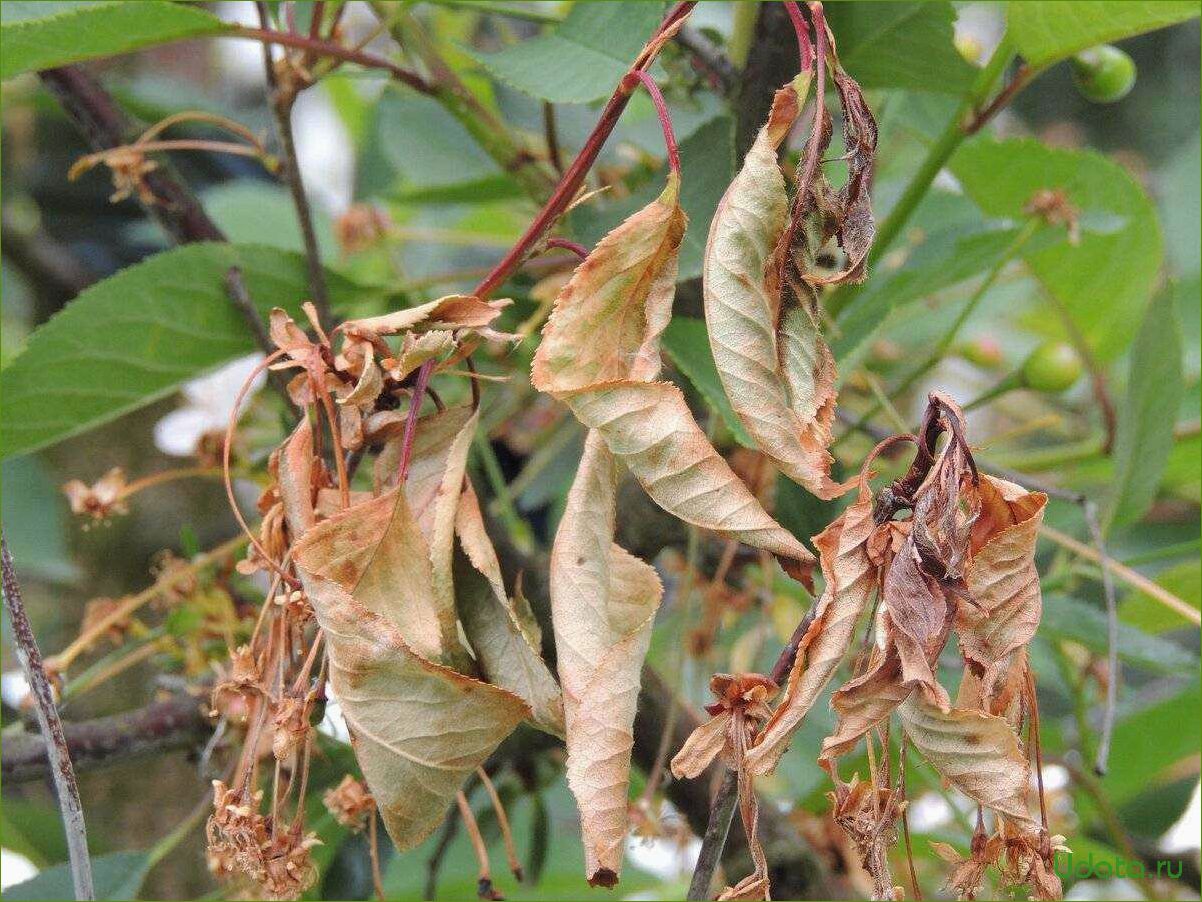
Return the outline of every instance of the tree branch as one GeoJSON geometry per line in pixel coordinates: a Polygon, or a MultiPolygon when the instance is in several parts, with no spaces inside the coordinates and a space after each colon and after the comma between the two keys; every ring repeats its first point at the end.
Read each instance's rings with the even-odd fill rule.
{"type": "MultiPolygon", "coordinates": [[[[269,43],[263,43],[262,48],[269,106],[272,110],[283,155],[283,174],[292,197],[302,235],[312,297],[320,322],[328,329],[333,326],[326,283],[315,232],[311,208],[307,196],[296,150],[291,118],[298,88],[293,82],[282,84],[277,74],[269,43]]],[[[270,14],[265,2],[257,2],[256,5],[265,33],[270,23],[270,14]]]]}
{"type": "MultiPolygon", "coordinates": [[[[112,763],[138,757],[200,747],[211,734],[212,728],[200,700],[190,695],[181,694],[164,701],[157,701],[136,710],[90,720],[63,724],[66,745],[79,772],[98,769],[112,763]]],[[[28,733],[5,734],[1,749],[0,775],[4,782],[23,783],[44,779],[50,768],[47,745],[42,737],[28,733]]]]}
{"type": "Polygon", "coordinates": [[[18,658],[34,699],[48,765],[52,773],[65,830],[71,870],[76,899],[84,900],[95,899],[83,812],[70,753],[40,651],[27,616],[19,584],[5,538],[0,532],[0,575],[2,582],[4,602],[9,614],[18,658]]]}

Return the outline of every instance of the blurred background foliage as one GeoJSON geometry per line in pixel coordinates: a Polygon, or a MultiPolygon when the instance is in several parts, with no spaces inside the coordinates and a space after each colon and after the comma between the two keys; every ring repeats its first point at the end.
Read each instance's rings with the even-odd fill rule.
{"type": "MultiPolygon", "coordinates": [[[[968,403],[1002,382],[1047,340],[1071,344],[1085,371],[1061,392],[1043,381],[1002,393],[970,414],[981,458],[1096,499],[1104,512],[1111,554],[1194,608],[1199,607],[1199,30],[1196,18],[1118,42],[1139,73],[1123,100],[1100,106],[1081,95],[1066,61],[1051,65],[984,131],[956,152],[866,285],[825,299],[842,385],[837,464],[850,473],[874,441],[846,423],[912,429],[930,387],[968,403]],[[1042,226],[1016,250],[1025,205],[1040,188],[1064,188],[1079,213],[1080,242],[1070,244],[1064,227],[1042,226]],[[945,348],[938,341],[967,309],[970,313],[945,348]]],[[[32,73],[3,82],[3,522],[45,653],[57,652],[77,634],[89,600],[122,597],[145,587],[164,550],[186,559],[237,534],[216,479],[180,480],[138,493],[128,515],[87,531],[71,518],[59,486],[72,477],[90,483],[116,465],[134,477],[187,465],[196,437],[225,423],[238,378],[177,386],[252,348],[227,316],[213,272],[235,260],[218,248],[162,259],[170,244],[132,199],[116,203],[102,167],[70,182],[66,172],[89,149],[32,73]],[[65,317],[31,364],[30,335],[91,285],[146,259],[65,317]],[[155,313],[209,335],[134,348],[155,313]],[[127,374],[128,353],[145,355],[146,384],[127,374]],[[72,385],[91,393],[67,401],[72,385]]],[[[545,142],[549,116],[561,159],[571,161],[609,93],[664,11],[661,3],[443,3],[381,4],[386,16],[412,17],[480,105],[536,156],[537,174],[517,177],[442,104],[365,69],[342,68],[301,94],[294,116],[300,157],[335,302],[342,313],[372,313],[468,289],[503,255],[537,208],[538,178],[550,185],[556,160],[545,142]]],[[[1072,898],[1198,898],[1199,629],[1126,581],[1120,581],[1122,686],[1110,773],[1100,780],[1088,774],[1105,680],[1106,620],[1097,563],[1049,540],[1039,546],[1046,612],[1032,651],[1039,682],[1053,826],[1079,855],[1185,859],[1179,883],[1065,881],[1072,898]]],[[[675,317],[665,339],[671,370],[720,447],[754,470],[709,361],[696,285],[709,217],[737,165],[736,148],[759,123],[739,94],[763,48],[758,4],[702,3],[691,16],[687,46],[671,45],[657,66],[681,144],[687,231],[675,317]]],[[[832,4],[827,11],[846,66],[865,86],[882,129],[874,198],[879,221],[889,213],[1007,27],[1002,3],[832,4]]],[[[766,669],[810,600],[798,585],[740,562],[738,578],[714,582],[717,552],[651,517],[643,539],[670,584],[648,659],[683,698],[700,705],[711,672],[766,669]]],[[[93,852],[114,896],[211,897],[196,811],[210,796],[194,751],[116,761],[81,775],[93,852]]],[[[485,354],[485,426],[472,466],[496,520],[518,546],[547,546],[580,454],[582,430],[527,382],[534,341],[485,354]]],[[[250,41],[194,39],[89,63],[123,107],[148,125],[185,108],[225,115],[261,135],[271,134],[259,47],[250,41]]],[[[213,153],[176,153],[171,162],[236,249],[257,304],[295,306],[305,293],[301,234],[287,189],[255,160],[213,153]]],[[[557,749],[498,775],[529,881],[497,880],[511,899],[582,896],[581,847],[557,749]]],[[[588,246],[657,191],[665,163],[652,104],[638,93],[605,148],[590,184],[606,190],[571,212],[563,234],[588,246]]],[[[63,716],[75,721],[129,710],[206,671],[205,648],[192,648],[199,613],[149,615],[132,642],[154,647],[120,675],[67,694],[63,716]]],[[[686,826],[654,792],[640,802],[622,897],[681,897],[697,847],[686,826]]],[[[760,785],[837,869],[846,865],[824,831],[828,782],[811,755],[833,723],[820,702],[776,775],[760,785]]],[[[5,783],[0,829],[6,887],[23,864],[48,870],[66,858],[56,807],[44,781],[5,783]]],[[[945,868],[926,840],[967,847],[972,817],[921,763],[911,765],[915,865],[926,893],[938,894],[945,868]]],[[[311,820],[322,836],[320,898],[365,898],[371,890],[366,848],[317,807],[311,820]]],[[[571,266],[555,255],[537,260],[506,286],[513,329],[544,309],[571,266]]],[[[837,513],[784,480],[774,490],[778,518],[807,540],[837,513]]],[[[384,862],[389,897],[421,898],[439,834],[417,850],[384,862]]],[[[450,834],[436,884],[439,898],[474,895],[475,861],[461,829],[450,834]]],[[[262,392],[244,425],[243,440],[260,458],[281,436],[278,403],[262,392]]],[[[325,736],[316,787],[335,784],[353,764],[347,747],[325,736]]],[[[5,26],[48,12],[88,15],[93,4],[3,3],[5,26]]],[[[342,24],[348,41],[370,36],[377,20],[366,3],[349,3],[342,24]]],[[[1079,506],[1053,499],[1048,524],[1085,540],[1079,506]]],[[[498,874],[504,875],[495,822],[480,791],[473,795],[498,874]]],[[[216,606],[253,600],[253,588],[215,579],[216,606]]],[[[254,24],[252,3],[207,4],[222,19],[254,24]]],[[[4,729],[20,728],[19,690],[4,691],[4,729]]],[[[406,58],[386,33],[367,45],[376,53],[406,58]]],[[[646,509],[633,499],[620,516],[636,522],[646,509]]],[[[4,673],[16,668],[5,622],[4,673]]],[[[204,125],[183,125],[179,136],[210,136],[204,125]]],[[[292,9],[303,29],[313,4],[292,9]]]]}

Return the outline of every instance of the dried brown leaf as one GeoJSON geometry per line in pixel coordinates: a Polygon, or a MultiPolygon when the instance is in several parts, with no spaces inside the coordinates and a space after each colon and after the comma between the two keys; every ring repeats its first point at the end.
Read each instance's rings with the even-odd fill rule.
{"type": "Polygon", "coordinates": [[[920,693],[914,693],[898,707],[898,715],[907,736],[917,751],[955,788],[980,804],[1011,819],[1015,824],[1034,830],[1026,799],[1029,779],[1028,761],[1017,736],[1004,718],[980,711],[954,707],[944,710],[932,704],[920,693]]]}
{"type": "Polygon", "coordinates": [[[721,381],[737,415],[762,450],[790,477],[821,498],[832,498],[845,490],[828,477],[833,459],[828,451],[835,405],[835,361],[819,330],[815,295],[807,287],[798,292],[780,280],[780,246],[790,225],[790,202],[777,159],[779,148],[800,113],[811,80],[808,71],[777,92],[769,117],[716,210],[707,241],[703,272],[705,312],[711,347],[721,381]]]}
{"type": "Polygon", "coordinates": [[[1037,537],[1047,499],[1045,494],[1029,492],[1015,484],[983,475],[979,487],[980,513],[972,529],[972,555],[967,582],[973,605],[960,605],[956,623],[962,654],[986,670],[983,682],[992,685],[1012,653],[1026,645],[1035,634],[1041,617],[1041,595],[1039,577],[1034,558],[1037,537]]]}
{"type": "Polygon", "coordinates": [[[660,368],[659,339],[671,316],[679,248],[686,220],[678,204],[679,179],[671,174],[662,196],[623,222],[600,241],[560,293],[534,361],[532,379],[535,387],[566,401],[581,422],[599,432],[614,455],[622,461],[661,507],[683,520],[810,566],[814,559],[800,542],[775,522],[714,449],[694,419],[680,391],[670,384],[653,382],[660,368]]]}
{"type": "Polygon", "coordinates": [[[580,809],[588,882],[597,885],[613,885],[618,879],[628,823],[628,786],[633,724],[640,682],[640,670],[649,642],[654,615],[663,594],[656,571],[612,542],[616,509],[616,464],[599,432],[591,433],[554,542],[550,576],[552,611],[566,724],[568,756],[567,777],[580,809]]]}
{"type": "Polygon", "coordinates": [[[872,499],[866,484],[862,482],[858,499],[815,539],[825,583],[812,624],[799,645],[797,657],[786,684],[784,698],[757,738],[747,757],[747,764],[752,773],[763,775],[772,771],[787,747],[789,740],[831,678],[852,642],[856,626],[876,590],[877,571],[869,557],[868,543],[875,530],[872,499]]]}
{"type": "Polygon", "coordinates": [[[506,593],[496,552],[486,533],[477,498],[469,482],[460,498],[455,530],[470,567],[457,566],[455,570],[459,614],[483,677],[491,683],[508,689],[525,700],[532,710],[532,722],[541,729],[561,737],[565,730],[562,695],[558,684],[540,655],[537,645],[522,627],[516,607],[506,593]]]}

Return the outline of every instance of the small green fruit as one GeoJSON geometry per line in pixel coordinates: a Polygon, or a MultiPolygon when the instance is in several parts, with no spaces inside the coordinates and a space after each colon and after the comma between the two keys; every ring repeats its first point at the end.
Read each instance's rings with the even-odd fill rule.
{"type": "Polygon", "coordinates": [[[1003,351],[999,343],[993,337],[980,337],[963,343],[959,348],[960,356],[975,366],[983,369],[992,370],[997,369],[1004,361],[1003,351]]]}
{"type": "Polygon", "coordinates": [[[1111,45],[1103,44],[1083,51],[1075,55],[1071,61],[1074,82],[1082,95],[1092,102],[1102,104],[1114,103],[1124,98],[1133,88],[1136,78],[1136,67],[1129,54],[1111,45]]]}
{"type": "Polygon", "coordinates": [[[1041,344],[1027,357],[1022,366],[1023,383],[1030,389],[1051,394],[1063,392],[1077,382],[1084,369],[1082,360],[1075,349],[1067,343],[1056,341],[1046,341],[1041,344]]]}

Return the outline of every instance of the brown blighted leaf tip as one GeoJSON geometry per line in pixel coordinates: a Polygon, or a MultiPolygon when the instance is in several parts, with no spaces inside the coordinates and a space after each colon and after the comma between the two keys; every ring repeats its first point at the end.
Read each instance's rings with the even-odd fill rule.
{"type": "Polygon", "coordinates": [[[613,888],[618,882],[619,878],[617,873],[611,869],[603,867],[594,872],[588,879],[589,885],[595,887],[613,888]]]}
{"type": "Polygon", "coordinates": [[[812,594],[814,593],[814,579],[813,574],[815,563],[813,559],[806,560],[778,557],[778,561],[787,575],[798,581],[812,594]]]}

